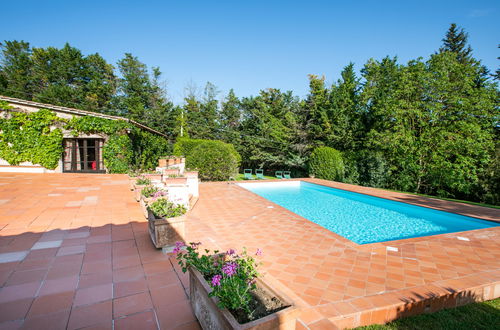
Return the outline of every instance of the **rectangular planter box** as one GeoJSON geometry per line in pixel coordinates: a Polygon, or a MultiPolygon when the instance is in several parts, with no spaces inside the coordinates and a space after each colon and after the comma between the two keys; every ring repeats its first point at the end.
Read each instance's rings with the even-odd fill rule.
{"type": "Polygon", "coordinates": [[[146,219],[148,219],[148,210],[147,208],[148,204],[152,199],[152,197],[147,197],[149,198],[144,197],[141,193],[140,202],[141,208],[146,219]]]}
{"type": "Polygon", "coordinates": [[[167,165],[167,159],[165,158],[160,158],[158,161],[159,168],[160,167],[166,167],[167,165]]]}
{"type": "Polygon", "coordinates": [[[174,246],[176,242],[180,241],[184,241],[185,231],[185,226],[186,216],[185,214],[181,216],[173,218],[155,218],[152,212],[148,209],[148,224],[150,236],[153,243],[156,248],[160,248],[174,246]]]}
{"type": "Polygon", "coordinates": [[[152,181],[160,181],[161,183],[162,178],[162,174],[147,174],[144,176],[148,178],[152,181]]]}
{"type": "Polygon", "coordinates": [[[226,309],[220,309],[217,305],[217,301],[215,297],[209,297],[208,293],[212,291],[209,285],[198,270],[189,268],[190,288],[190,302],[193,309],[194,313],[203,329],[215,329],[219,330],[238,329],[267,330],[275,329],[286,330],[290,330],[295,329],[296,321],[298,314],[298,310],[292,305],[291,300],[281,293],[267,285],[262,280],[257,280],[257,286],[263,288],[271,293],[290,306],[277,312],[256,320],[240,325],[230,312],[226,309]]]}
{"type": "Polygon", "coordinates": [[[147,186],[146,185],[142,185],[134,184],[134,192],[136,201],[139,202],[141,198],[141,193],[143,188],[147,186]]]}
{"type": "Polygon", "coordinates": [[[172,184],[179,185],[183,185],[187,184],[187,178],[185,177],[179,177],[177,178],[166,178],[162,181],[167,185],[171,185],[172,184]]]}
{"type": "Polygon", "coordinates": [[[164,178],[166,178],[170,176],[179,176],[180,174],[180,172],[178,168],[174,168],[170,169],[165,169],[163,172],[164,178]]]}

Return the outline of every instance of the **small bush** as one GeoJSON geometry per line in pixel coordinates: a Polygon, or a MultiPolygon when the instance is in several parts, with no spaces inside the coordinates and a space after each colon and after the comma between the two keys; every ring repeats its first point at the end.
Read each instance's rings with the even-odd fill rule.
{"type": "Polygon", "coordinates": [[[317,147],[312,153],[309,160],[309,174],[313,175],[318,178],[329,180],[337,181],[341,181],[344,176],[344,165],[341,153],[335,149],[328,147],[317,147]]]}
{"type": "Polygon", "coordinates": [[[227,180],[238,173],[238,169],[241,158],[232,145],[219,141],[213,141],[207,140],[196,147],[187,155],[186,162],[186,167],[198,169],[200,179],[205,180],[214,181],[227,180]]]}

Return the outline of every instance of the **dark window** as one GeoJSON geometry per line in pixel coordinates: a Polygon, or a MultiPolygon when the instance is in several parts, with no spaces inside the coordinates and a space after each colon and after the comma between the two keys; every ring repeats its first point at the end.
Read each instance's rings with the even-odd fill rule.
{"type": "Polygon", "coordinates": [[[104,173],[105,171],[102,156],[103,139],[84,139],[76,138],[74,139],[64,139],[63,142],[64,149],[63,160],[63,172],[74,172],[97,173],[104,173]]]}

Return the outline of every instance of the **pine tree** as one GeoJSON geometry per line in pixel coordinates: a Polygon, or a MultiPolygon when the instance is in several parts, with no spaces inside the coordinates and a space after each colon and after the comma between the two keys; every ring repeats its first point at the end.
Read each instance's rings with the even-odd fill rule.
{"type": "Polygon", "coordinates": [[[472,59],[472,50],[468,42],[468,35],[463,28],[459,28],[455,23],[452,23],[445,36],[442,40],[444,45],[440,48],[440,52],[445,52],[447,51],[455,53],[459,62],[464,63],[462,64],[470,63],[472,59]]]}

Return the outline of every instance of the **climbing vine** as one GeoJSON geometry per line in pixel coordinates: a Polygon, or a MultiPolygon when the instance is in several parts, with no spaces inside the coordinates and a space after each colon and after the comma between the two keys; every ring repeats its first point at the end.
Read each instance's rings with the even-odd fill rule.
{"type": "MultiPolygon", "coordinates": [[[[101,134],[109,136],[103,148],[103,158],[104,164],[110,173],[124,173],[131,169],[138,168],[154,168],[158,162],[158,158],[171,150],[169,142],[162,137],[143,131],[127,122],[89,116],[75,117],[69,120],[57,117],[55,113],[45,108],[33,113],[10,112],[0,119],[0,157],[12,165],[17,165],[26,161],[41,165],[49,169],[56,169],[63,151],[63,130],[69,131],[72,136],[77,137],[81,134],[101,134]]],[[[0,101],[0,110],[6,110],[10,108],[6,102],[0,101]]]]}

